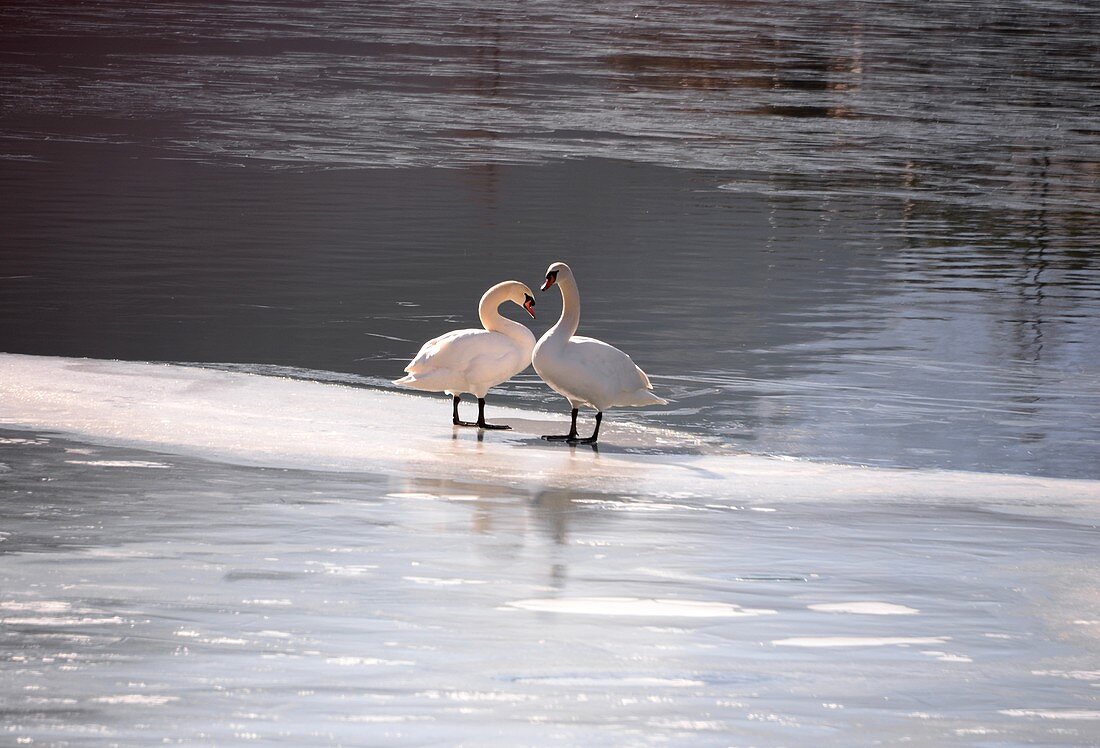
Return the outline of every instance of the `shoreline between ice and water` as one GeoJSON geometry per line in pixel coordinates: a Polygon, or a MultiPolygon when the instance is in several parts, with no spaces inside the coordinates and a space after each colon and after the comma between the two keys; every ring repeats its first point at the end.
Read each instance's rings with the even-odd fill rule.
{"type": "Polygon", "coordinates": [[[609,421],[603,451],[545,443],[538,436],[561,428],[564,417],[492,404],[491,419],[512,426],[512,431],[487,433],[449,425],[450,404],[439,397],[182,365],[0,354],[0,427],[54,433],[100,443],[188,455],[225,463],[251,466],[430,477],[496,485],[639,493],[686,502],[895,501],[978,505],[1021,513],[1095,518],[1100,515],[1100,481],[988,473],[851,466],[720,451],[683,432],[609,421]]]}

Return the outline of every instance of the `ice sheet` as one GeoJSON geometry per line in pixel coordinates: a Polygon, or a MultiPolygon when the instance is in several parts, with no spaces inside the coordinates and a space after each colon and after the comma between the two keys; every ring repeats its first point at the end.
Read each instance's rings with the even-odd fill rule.
{"type": "Polygon", "coordinates": [[[560,431],[564,415],[489,406],[492,420],[512,425],[513,431],[483,433],[451,426],[448,398],[184,366],[2,354],[0,358],[0,422],[9,427],[58,432],[105,443],[199,456],[235,464],[478,480],[503,485],[642,494],[664,500],[623,505],[627,510],[660,510],[673,501],[721,500],[731,508],[786,500],[966,502],[1013,506],[1021,510],[1094,512],[1100,504],[1100,482],[965,472],[869,468],[742,454],[670,430],[617,424],[610,412],[600,450],[542,442],[540,434],[560,431]]]}
{"type": "MultiPolygon", "coordinates": [[[[0,540],[0,698],[6,705],[5,735],[11,743],[148,746],[167,738],[191,744],[398,745],[848,745],[859,743],[971,746],[975,735],[993,735],[999,744],[1085,745],[1097,743],[1100,667],[1095,522],[1030,516],[967,504],[782,500],[757,513],[727,501],[507,486],[426,476],[256,468],[55,436],[3,431],[0,540]]],[[[520,453],[527,446],[485,441],[483,447],[520,453]]],[[[643,461],[669,455],[622,455],[643,461]]]]}

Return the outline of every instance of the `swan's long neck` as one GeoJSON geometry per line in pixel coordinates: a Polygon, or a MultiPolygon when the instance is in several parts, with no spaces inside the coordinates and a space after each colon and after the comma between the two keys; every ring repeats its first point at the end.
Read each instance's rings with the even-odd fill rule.
{"type": "Polygon", "coordinates": [[[508,289],[495,287],[488,290],[483,296],[479,305],[479,317],[482,324],[485,329],[492,332],[499,332],[517,340],[522,340],[530,333],[524,325],[502,316],[499,312],[499,306],[508,300],[508,289]]]}
{"type": "Polygon", "coordinates": [[[574,335],[578,329],[580,318],[580,298],[578,289],[574,279],[570,275],[558,279],[556,284],[560,289],[562,297],[562,311],[558,321],[553,328],[549,331],[548,335],[557,340],[566,341],[574,335]]]}

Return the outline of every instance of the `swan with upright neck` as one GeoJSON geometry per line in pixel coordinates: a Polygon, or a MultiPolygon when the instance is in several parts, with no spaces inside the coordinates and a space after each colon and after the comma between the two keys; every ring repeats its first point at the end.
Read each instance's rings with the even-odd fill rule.
{"type": "Polygon", "coordinates": [[[562,294],[562,311],[558,322],[540,338],[534,349],[532,363],[537,373],[550,387],[568,400],[571,406],[571,426],[568,434],[542,437],[549,440],[563,440],[572,443],[596,444],[598,438],[604,409],[617,406],[642,406],[667,403],[653,393],[648,376],[622,351],[600,340],[574,335],[580,323],[580,296],[574,276],[568,264],[557,262],[549,266],[541,291],[556,285],[562,294]],[[577,431],[577,419],[580,406],[589,406],[597,411],[594,431],[590,437],[579,439],[577,431]]]}
{"type": "Polygon", "coordinates": [[[509,300],[522,307],[534,318],[534,300],[529,287],[517,281],[506,281],[489,288],[482,297],[479,306],[479,317],[484,329],[465,329],[449,332],[426,342],[405,369],[407,376],[394,381],[395,385],[434,392],[445,392],[452,396],[453,410],[452,423],[457,426],[475,426],[482,429],[510,429],[505,425],[493,425],[484,421],[485,396],[490,388],[510,379],[530,365],[535,339],[528,327],[501,316],[498,307],[509,300]],[[459,417],[460,396],[465,393],[473,394],[478,400],[478,420],[474,422],[461,421],[459,417]]]}

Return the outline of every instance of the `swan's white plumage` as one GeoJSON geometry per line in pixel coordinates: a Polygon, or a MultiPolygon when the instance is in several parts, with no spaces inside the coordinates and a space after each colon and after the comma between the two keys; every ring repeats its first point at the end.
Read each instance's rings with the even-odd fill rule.
{"type": "Polygon", "coordinates": [[[467,329],[447,333],[425,343],[416,356],[405,369],[408,375],[394,383],[418,389],[455,394],[470,393],[478,397],[484,397],[488,389],[507,380],[527,367],[530,360],[530,351],[535,343],[531,334],[531,348],[522,346],[502,333],[485,330],[467,329]]]}
{"type": "Polygon", "coordinates": [[[521,372],[530,364],[535,337],[526,326],[500,316],[497,307],[504,301],[513,301],[522,306],[526,296],[530,296],[530,288],[516,281],[506,281],[488,290],[482,298],[479,313],[485,329],[466,329],[449,332],[426,342],[404,370],[408,375],[393,382],[401,386],[436,392],[445,392],[453,396],[469,393],[483,399],[488,390],[521,372]]]}
{"type": "Polygon", "coordinates": [[[600,340],[573,334],[579,325],[580,313],[579,295],[571,270],[563,263],[553,263],[547,273],[555,273],[556,283],[562,292],[563,306],[561,318],[536,344],[533,354],[533,366],[541,378],[554,390],[565,397],[574,408],[586,405],[600,411],[616,406],[643,406],[667,403],[653,393],[649,378],[626,353],[600,340]]]}

